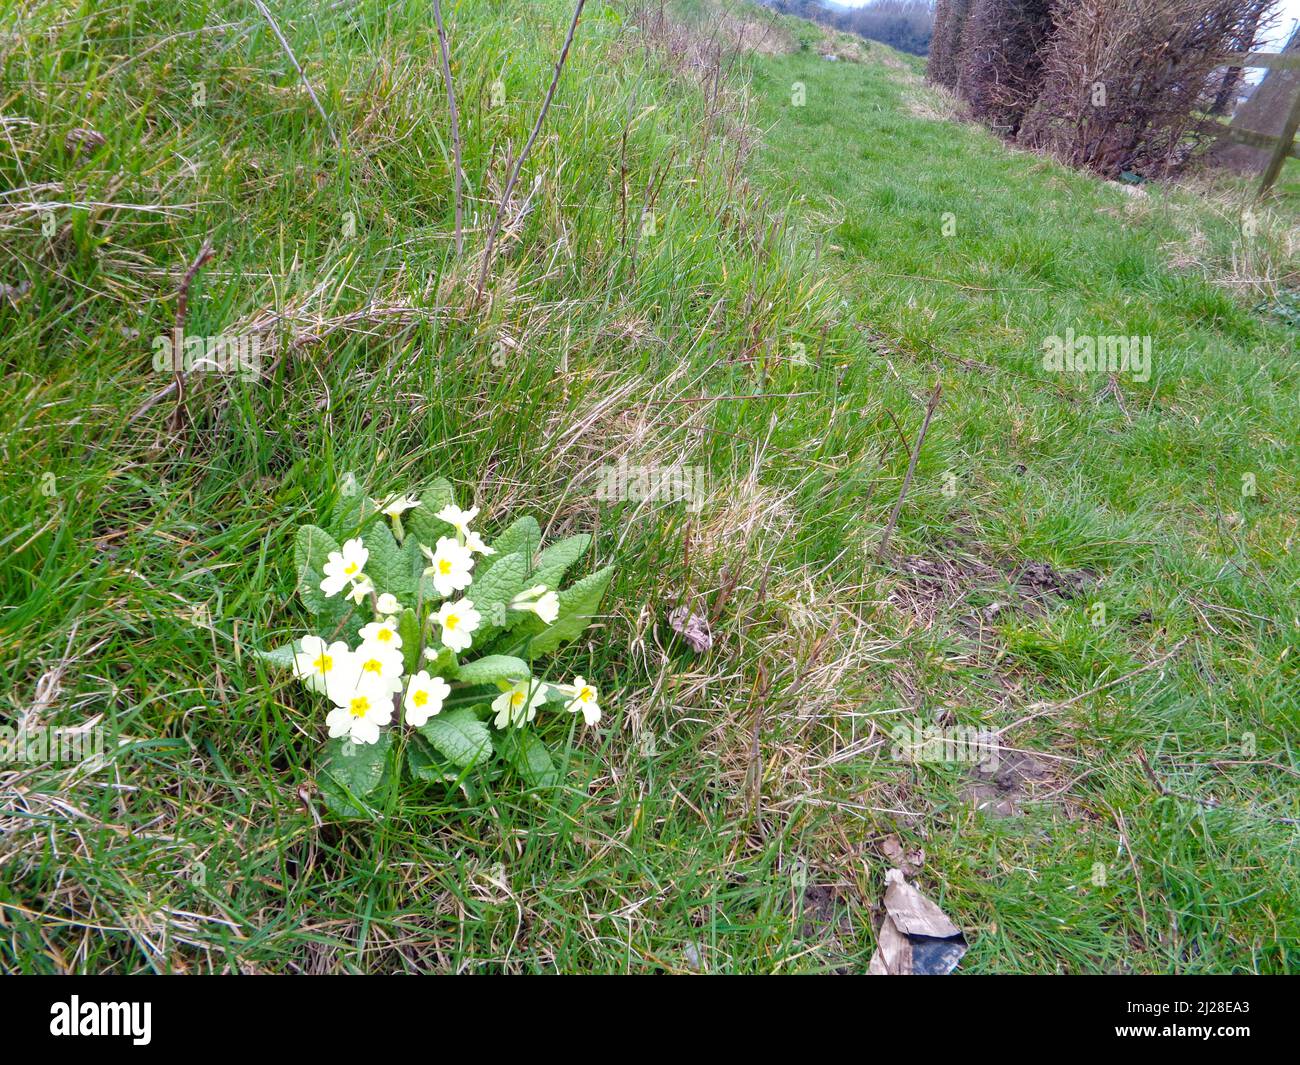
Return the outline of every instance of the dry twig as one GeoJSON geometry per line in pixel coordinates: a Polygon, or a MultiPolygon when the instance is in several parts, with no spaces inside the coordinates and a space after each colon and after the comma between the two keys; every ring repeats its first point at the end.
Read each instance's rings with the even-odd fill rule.
{"type": "Polygon", "coordinates": [[[578,0],[562,50],[556,64],[553,77],[531,133],[522,151],[514,161],[488,233],[480,274],[476,288],[476,300],[481,300],[484,290],[496,240],[523,164],[529,155],[538,136],[550,107],[568,55],[586,0],[578,0]]]}

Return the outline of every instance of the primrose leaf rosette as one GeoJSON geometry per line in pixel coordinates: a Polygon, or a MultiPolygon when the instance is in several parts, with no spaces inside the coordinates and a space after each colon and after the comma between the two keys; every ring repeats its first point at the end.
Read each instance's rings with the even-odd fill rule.
{"type": "Polygon", "coordinates": [[[449,481],[438,479],[421,496],[390,492],[376,499],[358,495],[356,478],[348,475],[328,529],[309,524],[298,528],[294,543],[294,567],[300,602],[314,621],[298,640],[257,655],[268,667],[288,671],[302,684],[303,700],[328,742],[316,776],[320,792],[330,810],[342,817],[375,818],[392,782],[439,783],[468,791],[477,773],[489,780],[511,772],[526,789],[558,784],[556,761],[536,728],[559,711],[566,720],[594,728],[602,718],[599,689],[582,676],[551,680],[540,660],[588,629],[613,576],[609,565],[558,587],[591,548],[591,537],[581,533],[542,547],[539,524],[531,517],[517,518],[492,541],[478,525],[479,507],[460,508],[449,481]]]}

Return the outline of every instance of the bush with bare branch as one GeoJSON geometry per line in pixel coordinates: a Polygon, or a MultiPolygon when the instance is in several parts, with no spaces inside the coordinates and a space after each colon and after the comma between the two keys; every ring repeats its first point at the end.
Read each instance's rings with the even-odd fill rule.
{"type": "Polygon", "coordinates": [[[1051,32],[1054,0],[972,0],[956,61],[957,71],[956,89],[969,105],[975,117],[1010,137],[1015,137],[1023,118],[1037,98],[1043,63],[1043,47],[1051,32]]]}
{"type": "Polygon", "coordinates": [[[927,79],[950,89],[955,88],[959,71],[957,61],[961,46],[963,33],[971,5],[971,0],[937,0],[934,16],[934,25],[927,65],[927,79]]]}
{"type": "Polygon", "coordinates": [[[1076,0],[1056,6],[1056,25],[1042,58],[1042,86],[1031,114],[1026,119],[1018,139],[1027,146],[1045,148],[1072,165],[1088,167],[1112,178],[1131,170],[1158,178],[1185,163],[1201,148],[1199,110],[1210,108],[1226,57],[1254,38],[1276,0],[1076,0]]]}

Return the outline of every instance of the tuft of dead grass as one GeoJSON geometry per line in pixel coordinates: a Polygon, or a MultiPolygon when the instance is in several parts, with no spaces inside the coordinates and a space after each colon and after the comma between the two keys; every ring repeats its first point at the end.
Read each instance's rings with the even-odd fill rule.
{"type": "Polygon", "coordinates": [[[968,109],[956,94],[942,86],[932,83],[928,83],[914,76],[909,81],[902,99],[903,105],[911,116],[927,121],[946,122],[962,120],[968,116],[968,109]]]}
{"type": "Polygon", "coordinates": [[[1176,269],[1195,272],[1244,301],[1275,300],[1285,291],[1300,288],[1300,224],[1292,213],[1256,201],[1248,190],[1208,175],[1185,181],[1156,206],[1149,197],[1131,201],[1133,214],[1144,218],[1159,209],[1163,221],[1179,234],[1163,245],[1170,265],[1176,269]]]}

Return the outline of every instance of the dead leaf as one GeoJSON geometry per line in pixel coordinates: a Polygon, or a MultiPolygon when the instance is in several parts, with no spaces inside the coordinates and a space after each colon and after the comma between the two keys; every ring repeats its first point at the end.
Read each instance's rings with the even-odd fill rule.
{"type": "Polygon", "coordinates": [[[77,128],[69,131],[66,136],[64,145],[66,151],[75,156],[84,153],[89,154],[95,151],[106,143],[106,139],[103,134],[93,129],[85,128],[77,128]]]}
{"type": "Polygon", "coordinates": [[[924,850],[919,848],[910,852],[906,852],[901,842],[896,835],[890,834],[883,839],[880,845],[880,852],[892,865],[902,870],[908,875],[914,876],[924,866],[924,850]]]}
{"type": "Polygon", "coordinates": [[[874,975],[946,975],[953,971],[968,948],[964,935],[935,904],[909,885],[901,869],[891,869],[886,873],[885,916],[879,931],[877,948],[870,962],[868,973],[874,975]]]}
{"type": "Polygon", "coordinates": [[[712,636],[706,619],[689,611],[686,606],[678,606],[668,616],[669,625],[684,638],[690,647],[697,653],[704,653],[712,647],[712,636]]]}

